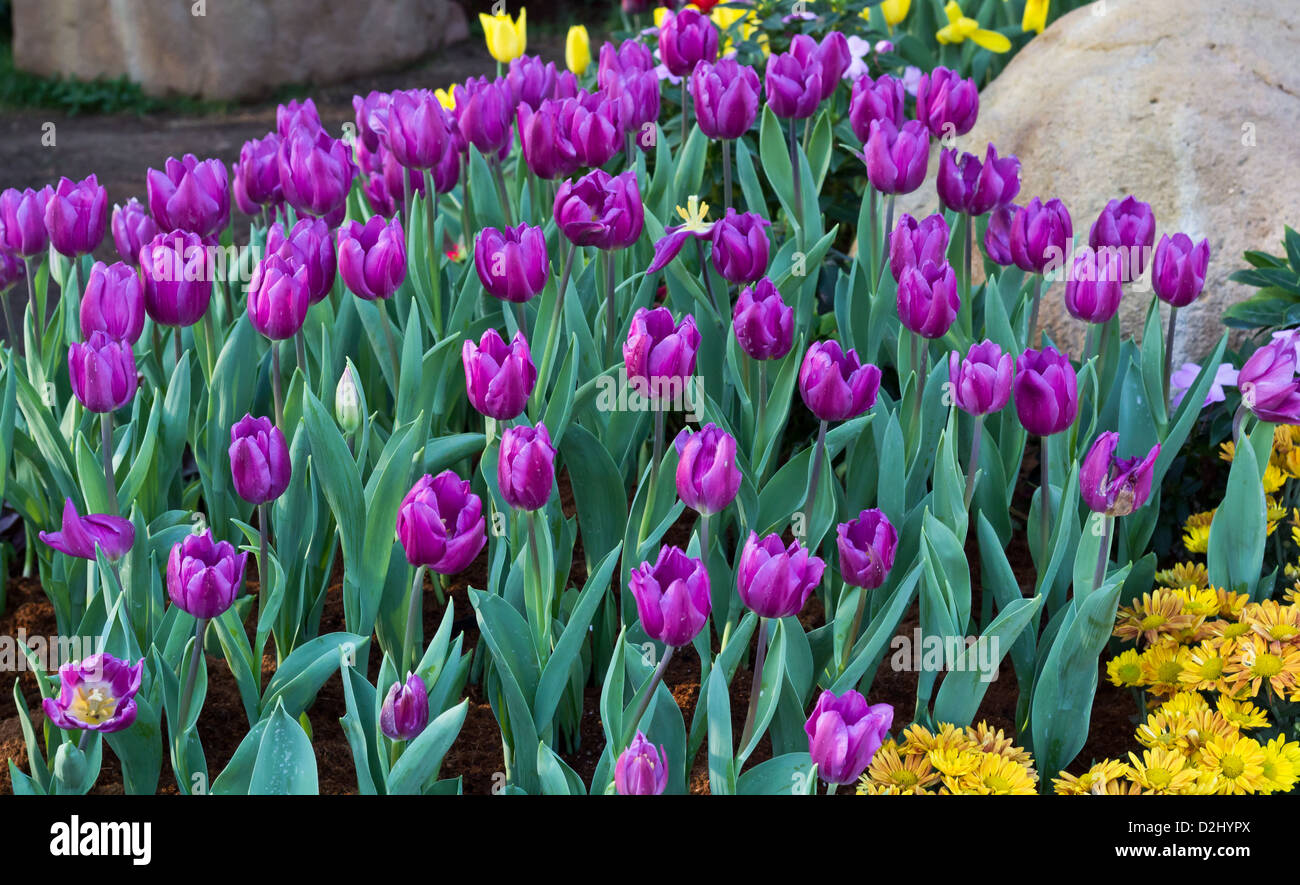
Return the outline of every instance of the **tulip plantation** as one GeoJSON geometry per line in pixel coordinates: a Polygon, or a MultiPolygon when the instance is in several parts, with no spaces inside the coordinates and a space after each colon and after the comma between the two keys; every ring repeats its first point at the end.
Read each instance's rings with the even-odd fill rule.
{"type": "MultiPolygon", "coordinates": [[[[25,751],[6,764],[13,793],[183,793],[541,794],[1288,793],[1300,775],[1294,704],[1300,701],[1300,598],[1288,518],[1300,468],[1297,343],[1284,334],[1173,366],[1179,310],[1203,294],[1211,232],[1181,230],[1135,194],[1112,194],[1099,218],[1078,218],[1057,198],[1021,194],[1019,160],[996,145],[963,145],[1009,25],[948,2],[946,24],[925,10],[933,64],[916,67],[915,4],[891,1],[835,15],[737,3],[659,11],[597,47],[575,28],[564,67],[527,55],[524,11],[482,20],[499,77],[355,97],[355,120],[331,132],[309,98],[280,106],[276,130],[245,144],[234,166],[187,155],[148,172],[139,198],[110,208],[96,177],[0,195],[0,240],[13,338],[0,355],[0,493],[22,522],[27,545],[8,562],[51,606],[59,635],[91,653],[53,663],[29,642],[18,650],[41,696],[14,691],[25,751]],[[1089,330],[1082,353],[1062,350],[1039,317],[1050,298],[1089,330]],[[1140,336],[1124,335],[1116,313],[1122,298],[1149,303],[1140,336]],[[1196,464],[1209,464],[1195,514],[1177,509],[1196,464]],[[901,206],[922,188],[936,188],[940,212],[916,218],[901,206]],[[1132,711],[1103,716],[1102,694],[1132,711]]],[[[1023,31],[1042,30],[1047,3],[1028,2],[1023,31]]]]}

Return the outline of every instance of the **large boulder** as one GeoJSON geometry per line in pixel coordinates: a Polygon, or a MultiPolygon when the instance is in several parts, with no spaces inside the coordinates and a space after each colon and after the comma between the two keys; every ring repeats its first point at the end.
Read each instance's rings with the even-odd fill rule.
{"type": "MultiPolygon", "coordinates": [[[[1249,248],[1280,253],[1284,224],[1300,225],[1300,20],[1296,0],[1242,0],[1226,5],[1219,0],[1100,0],[1062,17],[1018,54],[982,95],[977,126],[956,145],[981,156],[987,143],[1021,158],[1023,188],[1016,202],[1059,197],[1071,211],[1077,243],[1086,244],[1090,226],[1108,200],[1132,193],[1153,206],[1159,234],[1181,232],[1210,241],[1211,257],[1204,295],[1180,313],[1175,359],[1198,358],[1212,349],[1222,332],[1221,311],[1255,291],[1227,278],[1243,265],[1242,253],[1249,248]]],[[[1057,282],[1041,312],[1051,334],[1079,354],[1085,326],[1067,315],[1057,282]]],[[[1127,294],[1120,310],[1126,332],[1139,334],[1151,296],[1148,289],[1127,294]]],[[[930,180],[906,206],[913,211],[938,205],[933,186],[934,157],[930,180]]]]}
{"type": "Polygon", "coordinates": [[[13,0],[15,66],[37,74],[85,79],[127,77],[151,95],[190,95],[219,100],[262,97],[280,85],[310,82],[325,83],[399,66],[468,35],[464,12],[453,0],[386,0],[382,2],[344,3],[330,0],[20,0],[13,0]]]}

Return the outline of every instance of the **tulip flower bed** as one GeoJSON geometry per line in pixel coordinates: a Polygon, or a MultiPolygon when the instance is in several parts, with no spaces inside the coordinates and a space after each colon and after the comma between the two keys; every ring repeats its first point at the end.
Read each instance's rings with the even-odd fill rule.
{"type": "MultiPolygon", "coordinates": [[[[982,144],[978,155],[931,142],[967,134],[978,116],[977,82],[939,65],[906,88],[891,52],[854,53],[845,34],[804,19],[794,35],[771,31],[755,59],[737,52],[747,7],[660,13],[654,28],[592,50],[582,29],[570,34],[567,72],[526,54],[525,13],[483,18],[501,77],[360,97],[342,139],[327,131],[310,100],[281,105],[276,131],[246,143],[234,168],[188,155],[147,173],[145,201],[113,207],[110,229],[120,262],[94,262],[111,217],[96,178],[0,196],[2,267],[24,304],[23,335],[0,354],[0,493],[22,520],[28,540],[7,626],[31,628],[10,663],[23,753],[6,767],[15,794],[83,794],[119,778],[123,792],[448,794],[789,793],[1287,792],[1300,772],[1292,705],[1299,701],[1296,600],[1265,567],[1284,476],[1298,475],[1296,342],[1277,337],[1223,372],[1227,335],[1203,363],[1172,369],[1178,310],[1202,294],[1209,243],[1163,227],[1136,196],[1112,199],[1079,244],[1066,205],[1020,197],[1020,161],[982,144]],[[1235,390],[1226,491],[1187,527],[1205,562],[1158,572],[1155,543],[1172,466],[1226,383],[1235,390]],[[1042,300],[1059,297],[1089,332],[1083,353],[1062,353],[1037,322],[1042,300]],[[895,210],[936,165],[941,213],[918,219],[895,210]],[[828,224],[831,169],[855,201],[851,224],[828,224]],[[1121,298],[1150,300],[1140,341],[1120,334],[1121,298]]],[[[976,32],[950,13],[945,46],[976,32]]]]}

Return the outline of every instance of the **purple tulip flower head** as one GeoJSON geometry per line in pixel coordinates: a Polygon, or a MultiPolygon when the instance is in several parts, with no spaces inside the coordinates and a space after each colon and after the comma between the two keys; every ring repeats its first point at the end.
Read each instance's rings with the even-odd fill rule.
{"type": "Polygon", "coordinates": [[[766,63],[764,84],[768,105],[776,116],[783,119],[805,119],[814,113],[822,100],[824,74],[820,63],[807,48],[808,44],[816,45],[812,38],[798,33],[792,40],[790,52],[771,55],[766,63]]]}
{"type": "Polygon", "coordinates": [[[822,780],[830,784],[841,785],[855,782],[867,768],[887,736],[893,720],[893,706],[883,703],[869,706],[864,696],[850,688],[838,696],[827,690],[821,694],[805,726],[809,741],[809,752],[822,780]]]}
{"type": "Polygon", "coordinates": [[[285,201],[301,214],[323,217],[333,222],[336,215],[340,218],[357,169],[352,157],[352,150],[345,142],[333,138],[324,132],[297,127],[280,144],[277,161],[281,186],[285,201]]]}
{"type": "Polygon", "coordinates": [[[639,240],[644,224],[644,210],[634,169],[613,177],[598,168],[576,181],[567,180],[559,188],[554,204],[554,214],[558,227],[573,244],[580,246],[594,246],[607,250],[626,248],[639,240]]]}
{"type": "Polygon", "coordinates": [[[775,284],[768,277],[763,277],[753,286],[746,286],[737,298],[733,313],[733,329],[741,349],[753,359],[766,360],[783,358],[793,346],[793,309],[784,302],[775,284]]]}
{"type": "Polygon", "coordinates": [[[885,194],[908,194],[919,188],[925,178],[928,163],[929,139],[924,127],[916,121],[906,121],[900,129],[887,119],[872,121],[863,154],[869,181],[876,190],[885,194]]]}
{"type": "Polygon", "coordinates": [[[127,404],[134,397],[138,384],[135,360],[130,343],[111,338],[104,332],[96,331],[84,342],[74,342],[69,346],[68,365],[72,390],[80,403],[89,411],[100,413],[112,412],[127,404]]]}
{"type": "Polygon", "coordinates": [[[1119,253],[1110,247],[1103,246],[1097,252],[1090,248],[1077,250],[1065,285],[1064,300],[1068,312],[1077,319],[1096,324],[1106,323],[1117,313],[1123,292],[1124,262],[1119,253]]]}
{"type": "Polygon", "coordinates": [[[45,223],[46,208],[53,196],[53,189],[48,185],[38,191],[27,189],[21,192],[11,188],[0,193],[0,246],[24,257],[32,257],[45,251],[49,243],[49,235],[45,223]]]}
{"type": "Polygon", "coordinates": [[[307,98],[300,102],[296,99],[292,99],[288,102],[277,106],[276,115],[277,133],[282,138],[286,138],[294,131],[302,131],[314,134],[322,130],[322,122],[315,104],[311,98],[307,98]]]}
{"type": "Polygon", "coordinates": [[[4,292],[14,285],[26,279],[26,267],[22,258],[16,254],[0,246],[0,293],[4,292]]]}
{"type": "Polygon", "coordinates": [[[232,187],[236,204],[242,213],[250,216],[258,214],[264,207],[275,207],[283,202],[283,193],[280,181],[278,158],[281,140],[277,133],[271,131],[261,139],[250,139],[243,144],[237,161],[232,167],[232,187]]]}
{"type": "Polygon", "coordinates": [[[305,264],[298,264],[277,254],[267,254],[254,269],[247,293],[247,312],[251,325],[261,334],[274,341],[291,338],[302,329],[310,303],[308,280],[308,270],[305,264]]]}
{"type": "Polygon", "coordinates": [[[546,62],[538,56],[521,55],[510,61],[505,81],[510,90],[512,107],[522,103],[535,111],[544,101],[554,98],[557,81],[557,70],[554,62],[546,62]]]}
{"type": "Polygon", "coordinates": [[[531,358],[528,343],[519,331],[508,345],[494,328],[484,332],[478,344],[469,338],[463,343],[462,358],[468,399],[473,407],[482,414],[500,421],[509,421],[521,415],[536,383],[537,371],[531,358]]]}
{"type": "Polygon", "coordinates": [[[652,68],[647,71],[629,71],[623,76],[611,78],[608,83],[602,84],[601,89],[607,99],[617,110],[618,125],[622,133],[635,135],[634,144],[644,151],[653,148],[656,143],[656,125],[661,109],[660,80],[652,68]]]}
{"type": "Polygon", "coordinates": [[[286,235],[284,226],[278,222],[268,229],[265,255],[277,254],[289,261],[291,267],[295,269],[300,265],[306,268],[309,299],[311,304],[319,303],[328,295],[334,283],[337,267],[334,242],[329,226],[323,219],[307,217],[298,220],[286,235]]]}
{"type": "Polygon", "coordinates": [[[697,195],[689,195],[686,208],[677,205],[676,211],[683,220],[683,224],[666,227],[665,236],[655,242],[653,259],[646,271],[647,275],[655,273],[663,268],[678,255],[687,242],[693,238],[699,240],[712,239],[714,230],[720,222],[707,220],[709,204],[701,201],[697,195]]]}
{"type": "Polygon", "coordinates": [[[705,136],[711,139],[736,139],[745,134],[753,125],[757,117],[761,85],[757,74],[752,67],[740,64],[731,58],[724,58],[714,63],[705,61],[696,66],[690,77],[690,86],[697,122],[705,136]]]}
{"type": "Polygon", "coordinates": [[[193,154],[185,154],[181,161],[169,156],[162,171],[150,168],[145,176],[150,210],[160,229],[188,231],[202,237],[214,236],[228,225],[230,217],[230,198],[229,173],[224,163],[215,159],[198,160],[193,154]]]}
{"type": "Polygon", "coordinates": [[[1261,420],[1278,424],[1300,424],[1300,383],[1296,379],[1297,361],[1295,336],[1291,335],[1275,339],[1257,349],[1244,363],[1238,375],[1238,386],[1241,391],[1243,405],[1261,420]]]}
{"type": "Polygon", "coordinates": [[[82,559],[95,560],[97,545],[111,561],[119,559],[131,549],[135,535],[134,527],[130,520],[110,514],[90,514],[80,517],[71,499],[67,498],[63,509],[61,529],[56,532],[38,532],[41,542],[67,555],[82,559]]]}
{"type": "Polygon", "coordinates": [[[112,338],[133,345],[141,336],[145,316],[144,295],[139,276],[133,268],[122,262],[106,265],[102,262],[96,262],[89,273],[79,309],[80,328],[83,339],[89,339],[94,332],[100,331],[112,338]]]}
{"type": "MultiPolygon", "coordinates": [[[[1201,408],[1207,407],[1216,402],[1224,402],[1226,398],[1224,387],[1237,386],[1239,371],[1230,363],[1223,363],[1217,367],[1201,408]]],[[[1195,383],[1201,370],[1201,366],[1188,361],[1170,374],[1171,406],[1176,409],[1188,391],[1195,383]]]]}
{"type": "Polygon", "coordinates": [[[675,13],[668,12],[659,28],[658,37],[660,57],[670,73],[677,77],[682,77],[691,73],[699,61],[712,62],[718,57],[719,37],[717,28],[700,10],[687,7],[675,13]]]}
{"type": "Polygon", "coordinates": [[[896,128],[904,123],[905,92],[901,80],[886,74],[873,81],[869,75],[864,75],[855,81],[852,89],[849,110],[850,127],[864,145],[869,137],[871,123],[882,119],[889,120],[896,128]]]}
{"type": "Polygon", "coordinates": [[[256,417],[246,414],[230,431],[231,442],[228,451],[233,482],[237,494],[247,502],[258,505],[272,501],[280,497],[288,486],[292,473],[289,451],[283,432],[266,417],[256,417]]]}
{"type": "Polygon", "coordinates": [[[248,553],[238,551],[227,541],[217,542],[209,529],[201,534],[190,534],[172,547],[166,567],[166,580],[169,597],[176,606],[198,619],[211,619],[219,616],[231,607],[241,587],[248,553]]]}
{"type": "Polygon", "coordinates": [[[430,714],[428,691],[424,682],[418,675],[408,672],[406,682],[395,682],[390,688],[382,704],[379,720],[381,732],[392,741],[409,741],[418,736],[428,725],[430,714]]]}
{"type": "Polygon", "coordinates": [[[947,262],[927,261],[920,265],[905,268],[898,286],[896,301],[900,320],[905,328],[925,338],[934,339],[944,337],[956,317],[960,303],[955,273],[947,262]]]}
{"type": "Polygon", "coordinates": [[[386,137],[383,141],[398,163],[408,169],[430,169],[436,166],[452,144],[451,131],[452,121],[433,92],[427,89],[413,89],[393,92],[386,110],[386,137]]]}
{"type": "Polygon", "coordinates": [[[45,208],[45,226],[54,249],[65,256],[75,256],[92,253],[103,239],[108,225],[107,190],[98,184],[97,177],[92,174],[78,183],[65,177],[61,179],[45,208]]]}
{"type": "Polygon", "coordinates": [[[1117,458],[1115,454],[1119,439],[1119,435],[1111,430],[1100,434],[1080,465],[1079,488],[1081,497],[1091,510],[1109,517],[1126,516],[1143,506],[1150,496],[1154,467],[1161,448],[1157,443],[1145,457],[1117,458]]]}
{"type": "Polygon", "coordinates": [[[562,100],[559,115],[560,122],[568,142],[572,145],[576,162],[581,167],[593,168],[602,166],[622,148],[622,131],[619,124],[620,110],[618,105],[609,101],[602,93],[580,92],[577,96],[562,100]]]}
{"type": "Polygon", "coordinates": [[[450,575],[463,571],[475,558],[486,544],[486,532],[481,499],[471,491],[470,482],[461,480],[452,470],[446,470],[436,476],[426,474],[412,487],[399,506],[396,527],[398,537],[410,565],[424,565],[439,574],[450,575]]]}
{"type": "Polygon", "coordinates": [[[388,223],[382,216],[372,216],[364,226],[355,220],[347,222],[339,228],[337,235],[337,250],[339,274],[351,292],[366,300],[386,299],[392,296],[402,284],[407,274],[407,262],[405,238],[399,217],[395,216],[388,223]]]}
{"type": "Polygon", "coordinates": [[[839,554],[842,577],[846,584],[870,590],[882,586],[886,580],[894,563],[898,540],[897,531],[882,511],[875,509],[868,509],[860,512],[857,518],[837,526],[837,547],[839,554]]]}
{"type": "Polygon", "coordinates": [[[645,562],[631,571],[629,577],[629,590],[633,594],[643,629],[650,638],[674,647],[688,645],[705,625],[711,610],[710,586],[708,573],[701,559],[690,557],[678,547],[664,545],[654,563],[645,562]]]}
{"type": "Polygon", "coordinates": [[[489,80],[485,77],[468,79],[463,87],[456,86],[456,110],[461,134],[468,143],[474,145],[485,157],[500,152],[509,146],[516,103],[513,99],[511,89],[503,79],[489,80]]]}
{"type": "Polygon", "coordinates": [[[1016,210],[1009,231],[1009,249],[1014,262],[1022,271],[1042,274],[1063,268],[1073,235],[1072,222],[1068,211],[1060,200],[1053,199],[1044,204],[1036,196],[1027,205],[1016,210]]]}
{"type": "Polygon", "coordinates": [[[808,347],[801,365],[798,381],[800,394],[807,408],[819,419],[825,421],[844,421],[861,414],[874,405],[880,384],[881,372],[875,365],[861,363],[856,351],[851,349],[845,354],[837,341],[816,341],[808,347]]]}
{"type": "Polygon", "coordinates": [[[760,540],[757,534],[751,531],[742,551],[737,570],[737,589],[743,604],[761,617],[782,618],[797,615],[803,608],[813,591],[820,585],[826,565],[820,557],[813,555],[796,540],[785,546],[778,534],[770,534],[760,540]]]}
{"type": "Polygon", "coordinates": [[[662,746],[656,749],[639,729],[629,746],[619,755],[615,768],[615,784],[618,795],[661,795],[666,788],[668,777],[668,758],[662,746]]]}
{"type": "Polygon", "coordinates": [[[979,216],[997,207],[1010,203],[1020,191],[1020,162],[1015,156],[999,158],[993,145],[989,143],[983,164],[974,154],[960,153],[955,149],[941,150],[936,185],[940,201],[947,209],[972,216],[979,216]]]}
{"type": "Polygon", "coordinates": [[[978,91],[973,79],[965,79],[953,70],[941,66],[921,76],[916,93],[916,118],[938,139],[964,135],[972,129],[978,115],[979,105],[978,91]]]}
{"type": "Polygon", "coordinates": [[[55,727],[66,730],[86,730],[105,734],[123,731],[135,722],[138,710],[135,698],[140,688],[143,670],[143,659],[132,665],[109,654],[99,653],[76,662],[64,663],[59,670],[60,693],[56,698],[43,698],[42,707],[46,717],[55,727]]]}
{"type": "Polygon", "coordinates": [[[735,438],[711,422],[693,433],[685,427],[674,440],[679,457],[676,475],[676,485],[679,497],[687,506],[705,516],[721,512],[734,500],[741,482],[741,475],[736,462],[737,444],[735,438]]]}
{"type": "Polygon", "coordinates": [[[721,219],[713,225],[711,236],[712,243],[711,258],[714,267],[724,279],[737,284],[751,283],[761,278],[767,269],[769,254],[769,240],[764,228],[770,227],[770,222],[753,212],[738,213],[729,208],[721,219]]]}
{"type": "Polygon", "coordinates": [[[562,112],[567,104],[574,99],[543,101],[535,110],[522,102],[518,105],[516,118],[522,154],[529,170],[539,177],[550,180],[569,176],[580,167],[577,150],[569,138],[569,131],[563,121],[562,112]]]}
{"type": "Polygon", "coordinates": [[[1162,236],[1154,254],[1152,277],[1152,285],[1157,296],[1173,307],[1184,307],[1196,299],[1203,289],[1209,261],[1209,249],[1208,240],[1204,239],[1195,244],[1186,234],[1177,233],[1172,237],[1162,236]]]}
{"type": "Polygon", "coordinates": [[[535,511],[545,506],[555,484],[554,461],[556,452],[545,425],[538,423],[535,427],[520,425],[511,426],[502,434],[497,469],[497,477],[502,496],[509,506],[522,510],[535,511]]]}
{"type": "Polygon", "coordinates": [[[1011,396],[1014,376],[1014,360],[1011,354],[1002,352],[998,344],[986,339],[972,346],[964,358],[957,350],[949,353],[949,379],[951,395],[958,408],[972,415],[984,415],[999,411],[1006,406],[1011,396]]]}
{"type": "Polygon", "coordinates": [[[1011,266],[1015,263],[1011,253],[1010,234],[1012,223],[1020,207],[1011,204],[994,209],[990,215],[983,241],[984,251],[989,260],[1003,267],[1011,266]]]}
{"type": "MultiPolygon", "coordinates": [[[[812,54],[811,58],[816,60],[821,69],[821,99],[826,100],[831,96],[853,61],[853,56],[848,44],[847,37],[841,32],[833,30],[824,35],[812,54]]],[[[791,50],[797,53],[805,52],[807,44],[802,41],[796,43],[792,41],[791,50]]]]}
{"type": "Polygon", "coordinates": [[[202,318],[207,311],[213,287],[213,276],[207,248],[197,233],[178,231],[160,233],[140,251],[140,265],[144,287],[145,308],[149,316],[160,325],[179,327],[192,325],[202,318]]]}
{"type": "Polygon", "coordinates": [[[1151,249],[1155,241],[1156,222],[1152,207],[1130,195],[1121,200],[1110,200],[1090,229],[1089,242],[1094,251],[1107,247],[1122,251],[1124,283],[1140,278],[1145,269],[1151,249]]]}
{"type": "Polygon", "coordinates": [[[629,385],[641,395],[657,401],[670,400],[685,391],[685,386],[694,373],[701,337],[693,317],[688,315],[676,324],[668,308],[660,306],[653,309],[639,308],[633,316],[627,338],[622,347],[629,385]]]}
{"type": "Polygon", "coordinates": [[[1065,430],[1073,424],[1078,412],[1077,376],[1067,356],[1050,345],[1041,350],[1026,349],[1017,362],[1014,384],[1014,397],[1017,414],[1022,425],[1029,433],[1042,437],[1050,436],[1065,430]]]}
{"type": "Polygon", "coordinates": [[[549,263],[544,235],[541,228],[522,223],[514,228],[507,227],[504,231],[491,227],[483,229],[476,238],[474,248],[474,265],[480,280],[489,295],[513,303],[525,303],[543,290],[549,275],[549,263]]]}
{"type": "Polygon", "coordinates": [[[949,243],[950,231],[942,214],[935,213],[919,221],[909,214],[903,213],[889,237],[889,258],[891,272],[896,282],[901,282],[904,271],[910,267],[917,267],[927,262],[940,263],[945,260],[949,243]]]}
{"type": "Polygon", "coordinates": [[[352,101],[356,131],[360,145],[371,151],[376,150],[389,132],[389,109],[393,97],[391,93],[372,90],[364,97],[354,94],[352,101]]]}
{"type": "Polygon", "coordinates": [[[124,205],[114,205],[110,223],[116,249],[122,260],[133,267],[138,266],[140,249],[155,238],[158,233],[157,225],[139,201],[133,197],[124,205]]]}

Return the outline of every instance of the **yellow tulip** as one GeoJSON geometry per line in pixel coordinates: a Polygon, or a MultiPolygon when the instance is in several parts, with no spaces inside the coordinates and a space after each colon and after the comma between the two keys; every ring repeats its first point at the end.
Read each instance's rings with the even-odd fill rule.
{"type": "Polygon", "coordinates": [[[449,87],[447,88],[438,88],[434,90],[435,96],[445,110],[451,111],[455,109],[455,99],[453,89],[449,87]]]}
{"type": "Polygon", "coordinates": [[[964,42],[968,38],[981,47],[993,52],[1004,53],[1010,49],[1011,44],[1006,36],[998,32],[981,29],[977,20],[965,17],[956,0],[950,0],[944,9],[950,23],[938,31],[935,36],[940,44],[952,44],[964,42]]]}
{"type": "Polygon", "coordinates": [[[581,76],[588,67],[591,61],[590,41],[586,27],[582,25],[571,26],[567,34],[565,51],[566,65],[575,74],[581,76]]]}
{"type": "Polygon", "coordinates": [[[1045,27],[1050,5],[1050,0],[1026,0],[1022,21],[1022,30],[1041,33],[1045,27]]]}
{"type": "Polygon", "coordinates": [[[911,0],[884,0],[880,5],[881,11],[889,28],[892,28],[902,22],[909,12],[911,0]]]}
{"type": "Polygon", "coordinates": [[[526,9],[522,7],[517,20],[512,20],[508,13],[489,15],[480,12],[479,18],[484,31],[488,51],[497,62],[506,63],[524,54],[526,47],[526,9]]]}
{"type": "MultiPolygon", "coordinates": [[[[755,10],[731,6],[716,5],[708,15],[718,29],[722,39],[721,52],[724,54],[733,48],[733,41],[728,33],[731,26],[738,22],[740,23],[740,35],[742,40],[749,41],[759,28],[759,20],[755,10]]],[[[765,54],[770,53],[767,34],[759,32],[757,41],[765,54]]]]}

